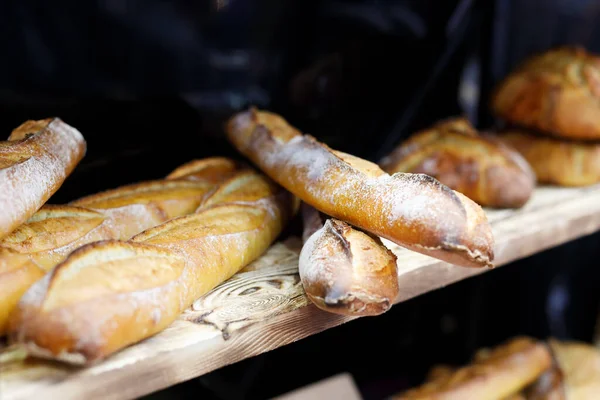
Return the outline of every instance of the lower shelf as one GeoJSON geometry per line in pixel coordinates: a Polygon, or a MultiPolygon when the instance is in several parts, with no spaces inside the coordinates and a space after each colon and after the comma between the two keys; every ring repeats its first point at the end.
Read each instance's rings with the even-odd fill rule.
{"type": "MultiPolygon", "coordinates": [[[[127,349],[93,367],[77,369],[50,362],[28,361],[0,366],[0,396],[3,400],[33,398],[41,394],[46,398],[77,399],[118,399],[138,397],[293,342],[346,322],[352,319],[323,312],[310,304],[304,295],[297,271],[299,239],[294,238],[275,244],[265,255],[228,281],[199,300],[164,332],[127,349]]],[[[495,263],[499,266],[600,230],[600,186],[573,189],[541,187],[537,189],[529,203],[521,210],[488,210],[487,214],[492,224],[496,240],[495,263]]],[[[389,244],[398,257],[400,293],[397,303],[489,270],[457,267],[389,244]]]]}

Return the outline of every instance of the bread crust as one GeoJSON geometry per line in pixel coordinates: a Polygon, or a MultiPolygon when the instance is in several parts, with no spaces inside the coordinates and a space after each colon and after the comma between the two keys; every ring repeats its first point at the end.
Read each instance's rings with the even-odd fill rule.
{"type": "Polygon", "coordinates": [[[600,182],[600,144],[594,143],[566,141],[554,138],[540,136],[524,130],[512,130],[500,132],[499,137],[503,142],[517,150],[528,162],[535,172],[538,182],[553,185],[572,187],[591,185],[600,182]]]}
{"type": "Polygon", "coordinates": [[[11,343],[20,343],[34,356],[56,359],[75,364],[90,364],[164,329],[194,301],[261,255],[278,235],[295,210],[297,203],[290,194],[263,176],[253,171],[240,171],[207,197],[194,214],[176,218],[136,235],[129,241],[101,241],[82,246],[26,292],[11,316],[9,338],[11,343]]]}
{"type": "MultiPolygon", "coordinates": [[[[28,259],[29,263],[21,263],[22,271],[3,274],[0,270],[0,285],[10,287],[16,293],[21,294],[45,272],[50,270],[62,261],[72,252],[83,245],[98,241],[111,239],[126,240],[143,231],[167,221],[172,218],[192,213],[217,188],[217,184],[233,174],[240,167],[230,159],[211,158],[202,160],[194,160],[179,167],[170,174],[169,179],[152,181],[129,185],[88,196],[75,201],[68,205],[45,205],[26,222],[0,241],[0,263],[14,263],[15,253],[28,259]]],[[[3,295],[0,299],[0,336],[6,332],[6,321],[18,298],[3,295]]]]}
{"type": "Polygon", "coordinates": [[[5,248],[0,248],[0,293],[2,294],[0,300],[0,334],[6,332],[8,319],[10,314],[27,288],[35,281],[41,279],[44,275],[45,271],[37,265],[26,256],[5,248]]]}
{"type": "Polygon", "coordinates": [[[585,343],[570,341],[559,341],[555,339],[550,339],[549,344],[555,357],[559,367],[563,374],[566,398],[570,400],[583,400],[600,398],[600,353],[597,348],[585,343]]]}
{"type": "Polygon", "coordinates": [[[382,314],[390,309],[398,294],[398,285],[396,256],[384,246],[379,238],[364,233],[339,220],[333,219],[324,219],[316,209],[304,203],[302,209],[304,224],[304,245],[301,250],[299,262],[299,273],[305,292],[311,301],[322,310],[337,314],[352,316],[372,316],[382,314]]]}
{"type": "Polygon", "coordinates": [[[531,196],[536,182],[535,174],[524,158],[517,152],[491,136],[479,134],[465,118],[453,118],[436,124],[428,129],[418,132],[400,145],[380,162],[382,169],[391,174],[399,172],[422,173],[432,176],[452,189],[458,191],[482,206],[505,208],[517,208],[523,206],[531,196]]]}
{"type": "Polygon", "coordinates": [[[450,372],[445,372],[434,379],[419,387],[393,397],[396,400],[431,399],[465,399],[494,400],[508,398],[516,394],[533,382],[546,370],[552,365],[552,357],[548,348],[544,343],[525,337],[517,337],[504,344],[486,352],[484,356],[480,355],[469,365],[450,372]]]}
{"type": "Polygon", "coordinates": [[[36,212],[58,189],[84,156],[86,151],[86,143],[81,133],[58,118],[50,118],[36,121],[27,121],[15,129],[11,134],[8,141],[0,142],[0,238],[6,236],[36,212]]]}
{"type": "Polygon", "coordinates": [[[600,58],[579,47],[561,47],[534,56],[527,60],[500,83],[492,97],[492,109],[497,116],[515,125],[535,129],[554,136],[582,140],[600,140],[600,58]]]}
{"type": "Polygon", "coordinates": [[[459,265],[472,267],[491,266],[493,258],[493,237],[486,215],[479,206],[461,194],[453,191],[427,175],[419,174],[395,174],[391,176],[382,171],[377,165],[353,156],[333,151],[310,136],[301,134],[282,118],[272,113],[252,109],[234,115],[227,124],[228,137],[235,147],[273,179],[307,203],[326,214],[415,251],[459,265]]]}

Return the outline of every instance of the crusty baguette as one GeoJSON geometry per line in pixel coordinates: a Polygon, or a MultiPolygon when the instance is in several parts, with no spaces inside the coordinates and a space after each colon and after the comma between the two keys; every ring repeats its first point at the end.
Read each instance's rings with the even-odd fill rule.
{"type": "Polygon", "coordinates": [[[380,162],[382,169],[391,174],[398,172],[423,173],[435,178],[452,189],[460,192],[482,206],[505,208],[517,208],[523,206],[531,196],[536,182],[535,174],[527,162],[519,153],[492,137],[479,134],[465,118],[452,118],[417,133],[401,144],[380,162]]]}
{"type": "Polygon", "coordinates": [[[7,141],[0,143],[0,238],[4,237],[35,213],[59,188],[83,157],[86,151],[86,143],[80,132],[57,118],[52,118],[36,121],[27,121],[14,130],[7,141]]]}
{"type": "Polygon", "coordinates": [[[261,255],[278,235],[297,207],[297,202],[290,194],[263,176],[253,171],[244,171],[229,179],[204,201],[195,214],[176,218],[139,234],[128,241],[104,241],[85,245],[77,250],[25,293],[11,317],[9,337],[11,342],[23,344],[31,354],[78,364],[90,363],[163,330],[194,301],[261,255]]]}
{"type": "Polygon", "coordinates": [[[566,399],[571,400],[585,400],[600,399],[600,352],[594,347],[588,344],[570,341],[564,342],[553,339],[549,339],[549,344],[560,368],[563,374],[565,383],[566,399]]]}
{"type": "Polygon", "coordinates": [[[450,374],[446,374],[419,387],[393,397],[397,400],[436,399],[456,399],[499,400],[515,395],[535,380],[552,365],[552,357],[548,348],[544,343],[524,337],[518,337],[488,352],[485,357],[476,358],[470,365],[458,369],[450,374]]]}
{"type": "Polygon", "coordinates": [[[563,186],[586,186],[600,182],[600,144],[596,143],[566,141],[554,138],[544,137],[522,130],[513,130],[500,133],[500,139],[520,152],[533,168],[536,174],[538,182],[563,186]]]}
{"type": "Polygon", "coordinates": [[[353,228],[345,222],[334,219],[325,220],[316,209],[304,203],[302,208],[304,223],[304,245],[301,250],[299,264],[299,273],[305,291],[310,300],[320,309],[337,314],[353,316],[371,316],[381,314],[389,310],[398,294],[398,281],[395,255],[381,243],[380,239],[353,228]]]}
{"type": "Polygon", "coordinates": [[[0,296],[0,336],[6,332],[6,323],[9,314],[16,304],[20,295],[32,284],[41,278],[41,271],[48,271],[66,258],[72,251],[85,244],[101,240],[114,239],[125,240],[142,231],[160,224],[172,218],[194,212],[204,198],[216,188],[219,180],[223,181],[238,168],[232,160],[219,158],[211,158],[190,162],[178,168],[169,175],[172,179],[146,182],[122,187],[79,199],[68,205],[45,205],[26,222],[0,241],[0,265],[11,265],[10,270],[0,268],[0,287],[11,287],[11,296],[0,296]],[[19,260],[26,257],[30,262],[15,263],[15,253],[20,255],[19,260]]]}
{"type": "Polygon", "coordinates": [[[461,194],[453,191],[427,175],[417,174],[395,174],[391,176],[382,171],[377,165],[353,156],[332,150],[309,135],[303,135],[277,114],[251,109],[232,116],[227,125],[228,137],[235,147],[273,179],[304,201],[323,213],[408,248],[459,265],[477,267],[492,265],[493,253],[493,239],[491,230],[484,212],[478,205],[461,194]]]}
{"type": "Polygon", "coordinates": [[[600,140],[600,58],[587,52],[583,48],[569,47],[561,47],[534,56],[527,60],[500,83],[492,97],[492,108],[496,115],[513,124],[538,130],[548,134],[560,137],[583,140],[600,140]]]}

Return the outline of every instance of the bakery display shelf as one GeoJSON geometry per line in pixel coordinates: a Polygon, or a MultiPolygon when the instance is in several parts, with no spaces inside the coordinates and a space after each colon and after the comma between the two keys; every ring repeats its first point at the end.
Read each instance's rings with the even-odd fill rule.
{"type": "MultiPolygon", "coordinates": [[[[36,361],[14,362],[0,366],[0,400],[25,399],[38,397],[68,399],[121,399],[137,397],[201,375],[230,364],[274,349],[347,322],[352,318],[325,313],[310,304],[304,295],[297,272],[299,240],[294,238],[274,245],[264,256],[198,301],[164,332],[120,352],[99,364],[86,368],[74,368],[55,363],[36,361]]],[[[583,188],[538,188],[527,205],[519,210],[486,210],[495,235],[495,264],[499,266],[571,240],[600,230],[600,185],[583,188]]],[[[491,270],[458,267],[394,246],[398,261],[400,294],[397,303],[452,283],[491,270]]]]}

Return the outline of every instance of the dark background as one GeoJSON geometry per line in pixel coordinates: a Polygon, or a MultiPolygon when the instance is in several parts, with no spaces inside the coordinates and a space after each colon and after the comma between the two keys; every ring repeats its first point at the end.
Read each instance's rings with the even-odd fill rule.
{"type": "MultiPolygon", "coordinates": [[[[437,0],[339,1],[279,0],[159,1],[155,0],[53,1],[15,0],[0,2],[0,128],[5,134],[25,120],[57,115],[78,128],[88,140],[88,155],[51,201],[64,202],[89,193],[135,181],[160,177],[189,159],[213,155],[238,156],[222,137],[221,122],[231,113],[252,104],[281,113],[294,124],[334,147],[375,161],[412,132],[442,118],[464,113],[481,129],[495,124],[486,107],[491,88],[513,67],[530,54],[563,44],[578,44],[600,53],[600,2],[593,0],[437,0]]],[[[433,362],[462,363],[480,346],[495,344],[517,334],[591,341],[598,307],[598,235],[591,236],[398,305],[382,317],[362,319],[160,392],[148,398],[263,399],[343,371],[352,372],[365,398],[381,398],[420,381],[433,362]]]]}

